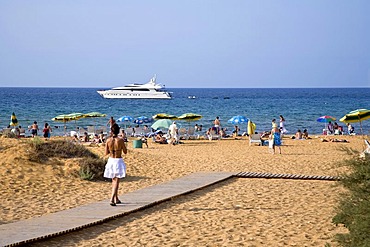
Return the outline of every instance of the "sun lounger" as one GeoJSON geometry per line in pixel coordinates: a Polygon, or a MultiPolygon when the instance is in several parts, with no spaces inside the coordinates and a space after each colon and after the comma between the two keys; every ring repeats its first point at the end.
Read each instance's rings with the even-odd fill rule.
{"type": "Polygon", "coordinates": [[[214,130],[211,130],[209,136],[208,134],[208,139],[211,140],[219,140],[221,139],[221,135],[217,134],[216,133],[214,130]]]}
{"type": "Polygon", "coordinates": [[[184,128],[180,128],[178,131],[178,136],[179,134],[178,138],[181,139],[188,139],[187,130],[184,128]]]}
{"type": "MultiPolygon", "coordinates": [[[[90,137],[90,135],[94,136],[95,134],[95,126],[88,126],[87,128],[87,132],[90,137]]],[[[83,135],[84,134],[80,135],[83,136],[83,135]]]]}
{"type": "Polygon", "coordinates": [[[127,137],[133,137],[135,132],[134,131],[132,127],[129,127],[125,129],[125,134],[126,132],[127,137]]]}
{"type": "Polygon", "coordinates": [[[26,137],[25,129],[23,128],[20,129],[19,137],[23,137],[22,138],[26,137]]]}
{"type": "Polygon", "coordinates": [[[249,144],[251,147],[252,143],[255,143],[259,145],[262,145],[261,136],[258,134],[253,134],[249,136],[249,144]]]}
{"type": "Polygon", "coordinates": [[[187,131],[188,140],[189,139],[199,139],[199,134],[196,134],[195,132],[195,128],[193,127],[189,127],[187,131]]]}

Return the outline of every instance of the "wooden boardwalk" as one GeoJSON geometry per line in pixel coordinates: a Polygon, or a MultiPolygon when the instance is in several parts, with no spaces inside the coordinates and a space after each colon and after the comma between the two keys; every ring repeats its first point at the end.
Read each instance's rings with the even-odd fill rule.
{"type": "Polygon", "coordinates": [[[102,223],[111,219],[144,209],[178,196],[184,195],[235,176],[236,173],[226,172],[208,172],[206,173],[196,173],[168,182],[138,190],[127,194],[121,195],[123,204],[119,204],[115,207],[109,206],[109,200],[105,200],[42,216],[7,224],[0,225],[0,246],[17,246],[60,235],[90,226],[102,223]]]}

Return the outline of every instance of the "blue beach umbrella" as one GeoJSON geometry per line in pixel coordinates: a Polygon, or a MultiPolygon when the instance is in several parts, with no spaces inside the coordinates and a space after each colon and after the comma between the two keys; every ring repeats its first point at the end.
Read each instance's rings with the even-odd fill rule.
{"type": "Polygon", "coordinates": [[[123,116],[117,119],[118,122],[132,122],[134,120],[133,117],[126,115],[124,116],[123,116]]]}
{"type": "Polygon", "coordinates": [[[139,124],[140,126],[140,124],[149,123],[153,122],[153,118],[149,118],[145,116],[141,116],[141,117],[136,118],[134,121],[135,124],[139,124]]]}
{"type": "Polygon", "coordinates": [[[235,116],[228,120],[229,123],[236,124],[244,123],[248,123],[249,119],[244,116],[240,115],[236,115],[238,116],[235,116]]]}
{"type": "Polygon", "coordinates": [[[133,120],[133,117],[126,115],[124,116],[123,116],[117,119],[117,122],[124,122],[124,127],[127,128],[128,124],[128,123],[133,122],[134,118],[133,120]]]}

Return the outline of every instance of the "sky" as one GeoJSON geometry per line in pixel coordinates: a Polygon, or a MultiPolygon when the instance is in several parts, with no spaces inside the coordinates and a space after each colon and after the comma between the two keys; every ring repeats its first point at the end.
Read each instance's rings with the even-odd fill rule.
{"type": "Polygon", "coordinates": [[[62,0],[31,0],[0,0],[0,87],[64,87],[109,88],[135,82],[145,83],[156,73],[158,82],[169,88],[274,88],[349,87],[370,87],[370,0],[197,0],[175,1],[171,0],[139,1],[114,0],[98,1],[62,0]]]}

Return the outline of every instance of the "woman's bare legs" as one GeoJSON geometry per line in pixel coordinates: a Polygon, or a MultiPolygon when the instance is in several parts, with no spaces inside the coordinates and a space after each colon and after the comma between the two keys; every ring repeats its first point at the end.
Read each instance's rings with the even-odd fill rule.
{"type": "Polygon", "coordinates": [[[117,204],[115,203],[120,203],[119,199],[118,198],[119,179],[120,178],[114,177],[116,178],[112,178],[112,192],[111,201],[111,205],[114,206],[117,204]]]}

